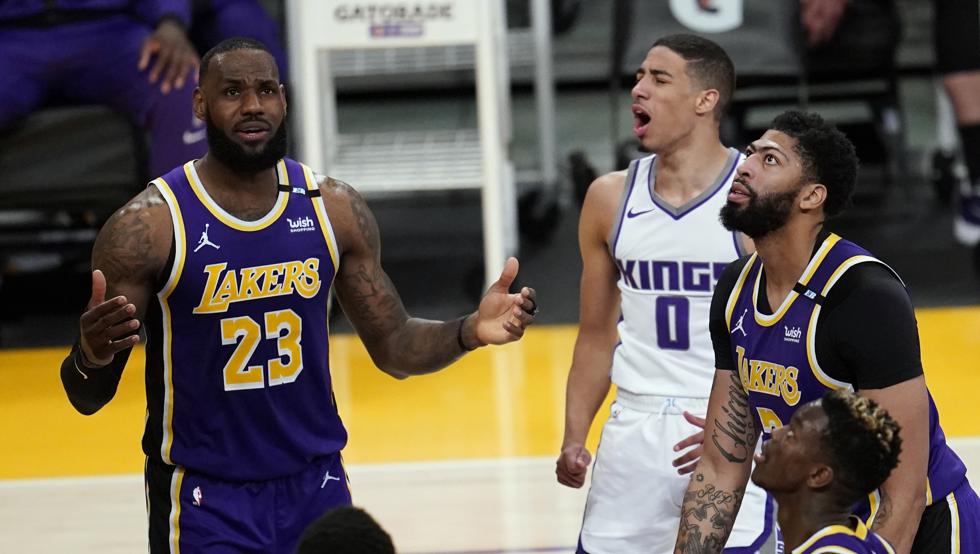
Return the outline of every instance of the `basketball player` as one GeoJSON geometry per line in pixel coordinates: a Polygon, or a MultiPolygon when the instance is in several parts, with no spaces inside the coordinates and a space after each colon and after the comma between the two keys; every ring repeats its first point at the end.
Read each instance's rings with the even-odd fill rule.
{"type": "Polygon", "coordinates": [[[62,365],[61,376],[72,405],[89,415],[111,400],[140,326],[145,326],[147,415],[143,443],[151,552],[292,552],[305,527],[329,508],[352,502],[340,453],[348,439],[333,398],[328,360],[327,296],[332,287],[378,368],[399,379],[436,371],[479,346],[517,341],[534,318],[534,291],[525,287],[518,295],[506,291],[517,274],[518,262],[511,258],[475,313],[451,322],[411,319],[381,265],[378,227],[365,201],[348,184],[315,175],[308,167],[283,157],[286,151],[285,96],[274,60],[261,42],[231,38],[205,54],[194,99],[195,114],[207,123],[209,151],[202,159],[189,162],[159,178],[110,218],[93,247],[93,297],[80,320],[81,338],[62,365]]]}
{"type": "MultiPolygon", "coordinates": [[[[670,553],[686,480],[672,465],[674,444],[699,430],[683,414],[705,415],[712,371],[712,356],[707,323],[712,288],[722,269],[746,250],[742,237],[721,227],[717,217],[741,154],[720,144],[718,127],[734,88],[734,69],[728,55],[715,43],[693,35],[674,35],[656,41],[636,74],[633,96],[634,132],[644,148],[656,154],[633,162],[627,171],[607,174],[595,180],[588,189],[580,219],[579,237],[582,260],[580,328],[567,384],[565,433],[556,470],[558,482],[576,488],[583,485],[591,456],[584,445],[591,424],[612,382],[618,388],[597,454],[580,537],[579,553],[670,553]]],[[[756,552],[769,538],[773,519],[764,492],[757,489],[730,544],[745,552],[756,552]]]]}
{"type": "Polygon", "coordinates": [[[752,481],[770,493],[778,504],[778,520],[786,551],[795,554],[839,553],[862,554],[894,554],[893,549],[885,540],[868,530],[863,521],[851,514],[851,507],[879,486],[896,466],[901,446],[898,426],[886,412],[869,399],[843,390],[835,390],[803,406],[795,412],[787,425],[774,430],[771,438],[756,455],[752,481]]]}
{"type": "Polygon", "coordinates": [[[875,401],[902,427],[903,448],[896,468],[860,511],[868,513],[867,524],[890,542],[898,553],[974,552],[980,549],[980,502],[966,478],[964,464],[947,445],[923,375],[915,317],[907,291],[892,270],[858,246],[824,230],[824,221],[842,212],[856,185],[857,159],[852,144],[842,133],[816,115],[792,111],[777,116],[767,132],[747,148],[748,157],[740,166],[721,214],[725,226],[751,236],[758,251],[727,267],[715,290],[711,310],[711,330],[717,368],[709,404],[703,454],[686,493],[676,552],[719,552],[736,516],[750,470],[753,448],[760,433],[766,439],[791,419],[796,409],[832,390],[849,389],[875,401]]]}

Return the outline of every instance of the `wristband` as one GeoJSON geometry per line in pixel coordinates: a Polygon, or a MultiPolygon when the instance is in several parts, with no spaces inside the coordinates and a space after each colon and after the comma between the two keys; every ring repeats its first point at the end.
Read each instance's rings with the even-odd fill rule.
{"type": "Polygon", "coordinates": [[[465,352],[470,352],[481,346],[479,345],[469,348],[465,345],[462,336],[463,326],[466,320],[466,316],[460,319],[457,331],[457,342],[460,348],[465,352]]]}

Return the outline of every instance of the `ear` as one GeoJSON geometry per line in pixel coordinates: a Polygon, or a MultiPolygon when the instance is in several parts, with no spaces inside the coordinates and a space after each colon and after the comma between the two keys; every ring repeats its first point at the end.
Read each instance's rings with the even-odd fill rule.
{"type": "Polygon", "coordinates": [[[827,190],[824,184],[818,183],[813,184],[808,184],[803,186],[799,200],[799,208],[805,211],[813,210],[823,205],[827,197],[827,190]]]}
{"type": "Polygon", "coordinates": [[[697,115],[711,114],[714,110],[720,98],[719,92],[715,89],[708,89],[700,92],[697,98],[695,108],[697,115]]]}
{"type": "Polygon", "coordinates": [[[279,88],[279,92],[283,105],[284,112],[283,113],[284,116],[288,113],[288,105],[286,99],[286,90],[284,85],[280,83],[279,88]]]}
{"type": "Polygon", "coordinates": [[[203,92],[199,86],[194,89],[192,100],[193,110],[196,117],[201,121],[205,121],[205,101],[203,92]]]}
{"type": "Polygon", "coordinates": [[[807,476],[806,483],[808,488],[813,489],[821,489],[831,484],[834,479],[834,473],[831,467],[824,465],[817,465],[810,470],[807,476]]]}

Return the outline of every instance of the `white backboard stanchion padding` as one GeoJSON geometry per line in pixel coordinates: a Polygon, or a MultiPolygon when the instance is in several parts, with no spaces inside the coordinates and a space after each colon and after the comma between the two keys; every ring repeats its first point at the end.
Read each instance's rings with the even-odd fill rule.
{"type": "MultiPolygon", "coordinates": [[[[445,0],[425,3],[411,2],[370,3],[333,0],[292,0],[287,3],[291,60],[295,82],[292,99],[293,123],[298,129],[300,158],[318,171],[348,182],[367,198],[394,192],[464,189],[481,189],[485,274],[487,284],[496,279],[508,254],[517,252],[516,200],[513,169],[507,153],[510,140],[509,84],[503,0],[445,0]],[[338,131],[336,91],[330,53],[335,51],[437,47],[472,44],[476,50],[475,61],[478,128],[449,131],[401,130],[369,135],[343,135],[338,131]]],[[[383,67],[369,65],[363,71],[384,71],[383,67]]],[[[344,66],[343,74],[358,70],[344,66]]]]}

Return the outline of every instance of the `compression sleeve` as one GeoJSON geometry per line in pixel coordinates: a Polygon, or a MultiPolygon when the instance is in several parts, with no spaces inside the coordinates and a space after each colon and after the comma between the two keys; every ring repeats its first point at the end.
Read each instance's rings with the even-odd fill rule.
{"type": "Polygon", "coordinates": [[[116,354],[113,360],[109,365],[98,368],[88,368],[81,363],[80,343],[76,341],[70,353],[61,365],[60,374],[63,385],[70,402],[75,409],[84,415],[90,415],[96,412],[113,398],[116,392],[123,370],[133,349],[128,349],[116,354]]]}

